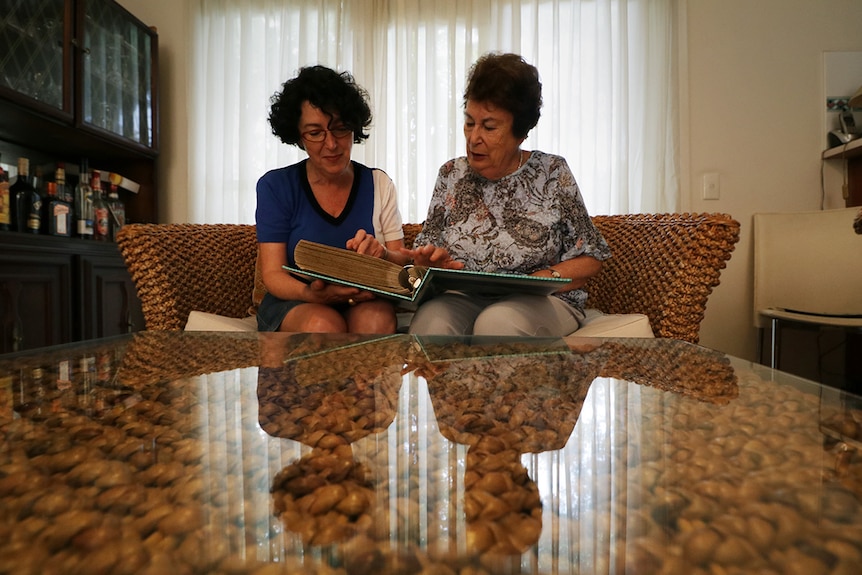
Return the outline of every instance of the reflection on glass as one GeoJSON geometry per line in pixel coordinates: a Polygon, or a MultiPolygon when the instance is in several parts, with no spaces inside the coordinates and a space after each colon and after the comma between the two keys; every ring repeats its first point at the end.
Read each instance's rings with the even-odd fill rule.
{"type": "MultiPolygon", "coordinates": [[[[276,475],[271,488],[275,512],[289,530],[299,534],[306,545],[323,546],[345,541],[370,528],[388,504],[377,501],[373,480],[375,473],[370,464],[356,459],[351,445],[367,436],[385,431],[394,419],[402,378],[399,347],[377,345],[377,340],[346,342],[346,354],[337,349],[328,353],[300,356],[275,367],[263,365],[259,371],[258,388],[260,426],[272,436],[295,440],[312,449],[297,461],[292,462],[276,475]]],[[[300,336],[287,340],[266,340],[263,344],[263,356],[284,356],[277,351],[295,349],[302,340],[314,336],[300,336]]]]}
{"type": "Polygon", "coordinates": [[[0,84],[55,108],[63,109],[63,32],[64,0],[29,0],[25,2],[4,0],[0,5],[0,84]]]}
{"type": "Polygon", "coordinates": [[[88,50],[84,58],[83,118],[85,122],[148,146],[152,144],[151,48],[152,37],[129,20],[127,15],[118,6],[108,2],[92,2],[87,4],[87,11],[85,19],[85,44],[88,50]]]}
{"type": "Polygon", "coordinates": [[[428,341],[401,335],[383,338],[300,335],[143,332],[125,338],[0,358],[0,488],[7,548],[33,551],[2,556],[11,573],[90,572],[97,563],[107,572],[210,573],[730,573],[757,572],[856,573],[862,553],[862,464],[860,400],[696,346],[669,340],[566,340],[568,347],[470,340],[428,341]]]}

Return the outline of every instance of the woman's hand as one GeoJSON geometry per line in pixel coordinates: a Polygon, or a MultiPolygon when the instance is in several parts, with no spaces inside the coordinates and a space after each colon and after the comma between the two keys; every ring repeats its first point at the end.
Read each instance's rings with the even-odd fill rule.
{"type": "Polygon", "coordinates": [[[320,279],[316,279],[309,283],[306,288],[307,296],[304,301],[329,305],[347,304],[354,305],[358,303],[375,299],[375,295],[371,292],[348,286],[330,283],[320,279]]]}
{"type": "Polygon", "coordinates": [[[346,242],[346,248],[355,252],[369,255],[376,257],[385,259],[387,252],[386,247],[379,242],[374,236],[369,234],[361,229],[356,232],[355,236],[346,242]]]}
{"type": "Polygon", "coordinates": [[[402,250],[402,253],[409,253],[412,258],[415,265],[452,269],[463,269],[464,263],[453,259],[449,253],[445,248],[438,247],[431,245],[424,245],[411,250],[402,250]]]}

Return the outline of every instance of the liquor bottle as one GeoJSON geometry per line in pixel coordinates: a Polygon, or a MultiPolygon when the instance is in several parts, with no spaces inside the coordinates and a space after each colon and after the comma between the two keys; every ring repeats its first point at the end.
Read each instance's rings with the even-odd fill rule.
{"type": "Polygon", "coordinates": [[[55,170],[55,181],[57,188],[57,196],[62,200],[71,205],[74,203],[74,197],[70,188],[66,184],[66,180],[65,163],[59,162],[55,170]]]}
{"type": "Polygon", "coordinates": [[[88,165],[86,158],[81,164],[78,183],[75,189],[75,205],[76,229],[78,237],[85,239],[92,239],[94,231],[93,220],[94,222],[94,211],[92,190],[90,185],[88,165]]]}
{"type": "Polygon", "coordinates": [[[7,231],[11,229],[11,209],[9,183],[8,173],[3,168],[1,163],[0,166],[0,231],[7,231]]]}
{"type": "Polygon", "coordinates": [[[15,216],[14,226],[17,231],[33,233],[39,233],[41,225],[42,198],[32,184],[29,177],[29,158],[19,157],[18,162],[18,174],[15,182],[10,188],[10,199],[14,205],[12,210],[15,216]]]}
{"type": "Polygon", "coordinates": [[[82,408],[85,414],[92,415],[95,396],[95,381],[96,359],[94,355],[86,355],[79,358],[79,376],[77,394],[79,408],[82,408]]]}
{"type": "Polygon", "coordinates": [[[72,373],[71,360],[68,358],[64,358],[58,361],[58,373],[56,381],[57,390],[64,391],[70,389],[72,386],[72,373]]]}
{"type": "Polygon", "coordinates": [[[108,201],[109,210],[111,215],[111,240],[116,241],[117,234],[125,224],[125,206],[119,196],[117,184],[111,183],[109,188],[108,201]]]}
{"type": "MultiPolygon", "coordinates": [[[[65,163],[60,162],[56,165],[54,180],[57,201],[62,202],[66,209],[65,226],[59,221],[55,222],[56,235],[71,237],[74,233],[74,210],[73,206],[74,198],[70,190],[66,185],[65,163]],[[59,233],[64,227],[67,233],[59,233]]],[[[57,210],[51,210],[54,214],[55,218],[60,216],[57,210]]],[[[59,212],[64,211],[60,208],[59,212]]]]}
{"type": "Polygon", "coordinates": [[[42,167],[37,165],[35,169],[35,173],[31,178],[31,183],[41,198],[39,217],[39,229],[38,233],[46,235],[49,221],[48,206],[48,180],[43,177],[42,167]]]}
{"type": "Polygon", "coordinates": [[[93,238],[99,241],[110,241],[110,230],[109,209],[102,186],[101,179],[101,175],[98,170],[94,170],[91,181],[91,187],[93,196],[94,218],[94,231],[93,238]]]}
{"type": "Polygon", "coordinates": [[[72,209],[70,205],[59,196],[57,181],[50,181],[45,184],[47,192],[45,200],[47,207],[47,217],[44,225],[46,234],[57,236],[70,237],[72,229],[72,209]]]}

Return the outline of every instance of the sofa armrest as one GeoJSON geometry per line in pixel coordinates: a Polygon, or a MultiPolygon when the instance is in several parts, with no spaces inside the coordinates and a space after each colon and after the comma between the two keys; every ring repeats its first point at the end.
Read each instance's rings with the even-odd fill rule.
{"type": "Polygon", "coordinates": [[[195,310],[236,318],[245,317],[250,304],[254,278],[254,263],[258,252],[254,225],[217,224],[129,224],[118,233],[117,243],[137,290],[142,306],[147,330],[182,330],[190,312],[195,310]]]}
{"type": "Polygon", "coordinates": [[[595,224],[610,245],[613,257],[605,262],[599,275],[590,279],[585,288],[590,295],[586,306],[613,314],[641,313],[648,316],[652,329],[657,337],[671,338],[697,343],[699,339],[699,327],[704,315],[708,296],[719,283],[719,277],[739,238],[740,224],[725,214],[678,214],[633,214],[592,217],[595,224]]]}

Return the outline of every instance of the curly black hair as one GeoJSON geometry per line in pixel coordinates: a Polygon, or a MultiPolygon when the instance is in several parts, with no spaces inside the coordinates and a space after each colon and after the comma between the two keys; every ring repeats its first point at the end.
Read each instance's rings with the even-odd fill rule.
{"type": "Polygon", "coordinates": [[[509,53],[492,53],[481,56],[473,65],[470,70],[463,98],[464,105],[470,100],[477,102],[488,102],[510,112],[513,117],[512,134],[519,138],[525,138],[529,132],[538,122],[542,105],[542,86],[537,68],[526,62],[520,55],[509,53]]]}
{"type": "Polygon", "coordinates": [[[299,124],[303,102],[307,101],[330,116],[338,116],[343,124],[353,130],[353,143],[361,143],[370,136],[365,130],[371,125],[372,115],[368,100],[368,93],[356,83],[351,74],[346,71],[339,73],[325,66],[316,65],[301,68],[297,76],[285,82],[281,90],[272,96],[269,120],[273,134],[286,144],[303,147],[299,130],[299,124]]]}

